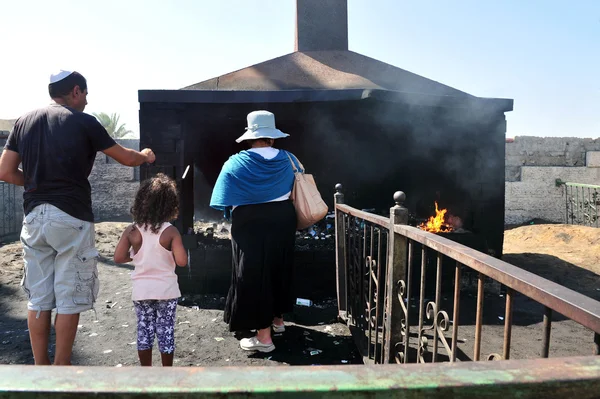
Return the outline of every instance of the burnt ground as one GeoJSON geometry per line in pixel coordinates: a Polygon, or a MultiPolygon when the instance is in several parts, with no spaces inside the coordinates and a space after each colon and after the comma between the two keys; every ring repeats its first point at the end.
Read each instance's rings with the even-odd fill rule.
{"type": "MultiPolygon", "coordinates": [[[[267,355],[239,350],[239,339],[252,333],[230,333],[222,318],[225,297],[218,296],[186,296],[180,302],[177,311],[175,366],[313,365],[362,363],[347,327],[337,321],[337,306],[334,299],[326,300],[309,307],[296,307],[293,314],[287,315],[287,332],[273,338],[277,349],[267,355]]],[[[97,245],[101,255],[99,266],[101,289],[96,307],[97,315],[92,312],[82,314],[73,357],[73,364],[102,366],[137,365],[135,318],[132,305],[129,276],[131,266],[114,264],[111,259],[116,242],[126,223],[97,223],[97,245]]],[[[504,260],[596,299],[600,301],[600,229],[560,225],[529,225],[505,231],[504,260]]],[[[33,364],[26,322],[26,299],[19,287],[23,267],[20,242],[0,244],[0,364],[33,364]]],[[[515,300],[511,358],[526,358],[539,357],[542,338],[542,307],[518,294],[515,300]]],[[[550,357],[592,354],[593,333],[558,314],[554,314],[550,357]]],[[[482,351],[482,358],[492,353],[502,353],[505,294],[497,287],[486,287],[482,351]]],[[[469,276],[465,276],[465,289],[461,295],[458,342],[460,358],[466,360],[473,355],[475,302],[474,284],[468,284],[469,276]]],[[[452,318],[451,306],[452,290],[444,289],[442,302],[452,318]]],[[[156,349],[154,365],[160,364],[156,349]]]]}

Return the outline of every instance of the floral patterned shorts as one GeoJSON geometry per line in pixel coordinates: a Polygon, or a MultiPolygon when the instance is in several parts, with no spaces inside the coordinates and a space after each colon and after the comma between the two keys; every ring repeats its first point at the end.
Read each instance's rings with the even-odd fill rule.
{"type": "Polygon", "coordinates": [[[164,300],[149,300],[133,301],[137,317],[137,350],[144,350],[152,349],[155,333],[157,337],[159,350],[162,353],[169,354],[173,353],[175,349],[174,334],[174,329],[176,317],[177,298],[164,300]]]}

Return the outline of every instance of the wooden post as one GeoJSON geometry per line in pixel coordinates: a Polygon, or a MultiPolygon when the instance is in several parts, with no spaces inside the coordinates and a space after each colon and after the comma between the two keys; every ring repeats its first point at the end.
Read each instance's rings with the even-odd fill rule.
{"type": "Polygon", "coordinates": [[[342,185],[338,183],[335,187],[334,202],[335,224],[336,263],[337,295],[338,311],[338,315],[342,320],[346,321],[347,305],[347,275],[346,270],[347,265],[346,260],[346,238],[345,223],[343,214],[337,210],[336,205],[340,204],[344,204],[344,195],[342,192],[342,185]]]}
{"type": "Polygon", "coordinates": [[[403,341],[402,330],[402,320],[404,316],[403,310],[398,298],[398,281],[405,279],[408,259],[408,241],[406,237],[394,234],[394,225],[404,224],[408,224],[408,209],[403,206],[406,197],[403,192],[397,191],[393,197],[396,205],[390,208],[390,222],[388,240],[389,249],[386,276],[386,291],[387,295],[386,314],[386,339],[384,347],[384,361],[387,363],[395,363],[395,344],[403,341]]]}

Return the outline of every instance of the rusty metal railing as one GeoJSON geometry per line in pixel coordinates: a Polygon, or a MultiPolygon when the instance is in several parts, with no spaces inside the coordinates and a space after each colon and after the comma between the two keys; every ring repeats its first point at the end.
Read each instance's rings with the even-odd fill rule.
{"type": "Polygon", "coordinates": [[[346,271],[347,275],[347,307],[345,315],[350,319],[350,325],[354,328],[365,331],[367,335],[354,334],[355,338],[362,337],[356,340],[356,344],[366,355],[366,359],[373,359],[375,363],[382,363],[382,354],[383,348],[376,343],[381,341],[386,332],[384,321],[386,290],[386,269],[388,253],[388,236],[389,230],[387,226],[383,227],[381,223],[389,223],[389,219],[374,215],[365,215],[361,218],[354,216],[351,209],[347,209],[348,212],[343,215],[343,228],[345,232],[344,239],[346,257],[349,261],[346,271]],[[377,338],[381,335],[381,339],[377,338]]]}
{"type": "Polygon", "coordinates": [[[229,367],[200,368],[196,367],[157,368],[135,367],[112,368],[106,367],[90,367],[0,366],[0,399],[33,398],[47,399],[86,398],[171,398],[175,399],[208,398],[358,398],[474,398],[503,399],[509,397],[518,397],[524,399],[575,397],[579,399],[597,398],[600,391],[600,357],[575,357],[560,359],[543,359],[497,362],[469,362],[453,364],[412,364],[401,367],[394,365],[360,366],[229,367]]]}
{"type": "Polygon", "coordinates": [[[567,224],[581,225],[595,227],[600,227],[600,186],[594,185],[567,182],[557,179],[556,186],[564,185],[565,189],[565,197],[566,219],[567,224]]]}
{"type": "Polygon", "coordinates": [[[521,294],[540,304],[542,311],[538,319],[544,323],[541,334],[540,358],[549,357],[553,313],[558,313],[591,330],[592,354],[600,355],[600,302],[510,264],[443,237],[407,225],[409,211],[403,207],[405,193],[398,192],[393,196],[396,204],[390,211],[390,218],[370,214],[345,205],[340,185],[336,185],[336,233],[345,239],[337,238],[336,242],[345,244],[344,248],[337,248],[338,286],[347,297],[347,306],[339,313],[348,323],[366,363],[400,363],[450,361],[457,361],[459,324],[464,275],[474,276],[477,281],[477,293],[475,299],[474,342],[472,356],[461,352],[463,360],[481,360],[483,309],[486,283],[495,282],[492,287],[501,285],[506,291],[495,298],[504,298],[504,314],[498,318],[503,321],[504,327],[501,351],[484,357],[489,360],[506,360],[510,358],[515,296],[521,294]],[[442,300],[442,287],[451,292],[449,304],[442,300]],[[380,247],[387,241],[387,249],[380,247]]]}

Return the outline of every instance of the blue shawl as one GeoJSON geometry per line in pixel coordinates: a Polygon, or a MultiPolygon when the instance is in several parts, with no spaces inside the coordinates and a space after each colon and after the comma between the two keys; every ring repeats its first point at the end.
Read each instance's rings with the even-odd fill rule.
{"type": "MultiPolygon", "coordinates": [[[[280,149],[278,154],[273,158],[267,160],[257,153],[249,151],[243,151],[230,157],[224,164],[213,189],[210,206],[218,210],[222,210],[234,206],[264,203],[280,197],[291,191],[294,183],[294,173],[286,151],[280,149]]],[[[297,159],[290,153],[294,163],[298,167],[297,159]]]]}

